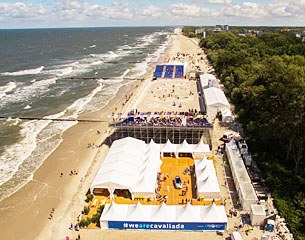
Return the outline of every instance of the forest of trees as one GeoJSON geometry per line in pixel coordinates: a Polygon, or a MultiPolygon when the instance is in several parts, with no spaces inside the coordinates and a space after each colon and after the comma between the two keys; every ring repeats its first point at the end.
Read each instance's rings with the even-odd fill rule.
{"type": "Polygon", "coordinates": [[[243,125],[245,136],[253,156],[262,171],[274,199],[275,205],[285,219],[296,239],[305,239],[305,161],[304,157],[305,137],[305,107],[305,44],[300,38],[296,38],[294,34],[274,32],[264,33],[261,37],[251,36],[242,37],[230,32],[210,33],[205,39],[201,39],[200,45],[204,49],[216,72],[227,90],[227,96],[235,106],[235,112],[239,118],[239,122],[243,125]]]}

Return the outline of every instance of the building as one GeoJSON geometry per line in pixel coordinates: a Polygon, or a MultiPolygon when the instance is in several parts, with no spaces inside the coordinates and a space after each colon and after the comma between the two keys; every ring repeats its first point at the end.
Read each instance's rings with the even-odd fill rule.
{"type": "Polygon", "coordinates": [[[198,28],[195,30],[195,34],[203,34],[205,32],[205,28],[198,28]]]}
{"type": "Polygon", "coordinates": [[[229,25],[216,25],[213,31],[216,32],[229,31],[229,25]]]}

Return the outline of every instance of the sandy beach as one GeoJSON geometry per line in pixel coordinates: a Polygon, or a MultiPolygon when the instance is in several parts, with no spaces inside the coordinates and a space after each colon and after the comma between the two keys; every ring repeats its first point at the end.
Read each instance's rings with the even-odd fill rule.
{"type": "MultiPolygon", "coordinates": [[[[152,81],[152,68],[143,80],[123,86],[115,97],[104,107],[97,112],[80,115],[82,119],[99,119],[105,121],[100,123],[80,123],[74,126],[64,133],[62,137],[63,141],[36,172],[32,180],[17,192],[0,203],[0,224],[1,239],[63,239],[67,236],[74,240],[79,233],[82,239],[167,239],[171,237],[178,239],[223,239],[225,236],[219,236],[214,232],[168,232],[107,231],[84,229],[78,232],[69,230],[70,223],[75,224],[77,216],[81,213],[84,206],[85,195],[104,157],[108,151],[108,146],[104,145],[97,147],[111,133],[107,122],[113,120],[108,118],[115,110],[124,114],[133,108],[142,111],[187,111],[191,109],[199,109],[198,95],[195,81],[186,79],[164,80],[152,81]]],[[[207,65],[202,51],[195,40],[179,35],[173,35],[170,47],[161,62],[180,61],[187,61],[189,65],[189,71],[194,71],[196,64],[203,72],[207,72],[207,65]]],[[[222,165],[217,165],[219,183],[222,187],[222,197],[229,199],[230,195],[225,185],[225,178],[222,165]]],[[[217,130],[213,139],[218,139],[222,132],[217,130]]],[[[228,224],[232,228],[237,219],[228,224]]],[[[213,151],[217,149],[218,141],[213,146],[213,151]]],[[[232,207],[229,203],[227,208],[232,207]]]]}
{"type": "Polygon", "coordinates": [[[138,81],[130,83],[122,87],[114,98],[110,100],[108,104],[97,112],[84,114],[79,117],[82,119],[98,119],[106,122],[96,123],[79,123],[66,131],[62,136],[62,142],[58,147],[45,161],[42,165],[35,173],[32,180],[18,191],[0,202],[0,224],[1,239],[64,239],[66,235],[69,235],[69,229],[70,222],[73,222],[80,213],[83,208],[85,195],[98,168],[102,161],[97,161],[97,159],[101,160],[108,150],[107,146],[93,147],[101,144],[111,131],[108,128],[108,121],[113,120],[108,118],[115,110],[126,114],[134,105],[145,87],[145,84],[151,81],[152,69],[151,68],[143,81],[138,81]],[[125,99],[129,99],[127,103],[125,99]],[[87,146],[91,143],[91,147],[87,146]]]}

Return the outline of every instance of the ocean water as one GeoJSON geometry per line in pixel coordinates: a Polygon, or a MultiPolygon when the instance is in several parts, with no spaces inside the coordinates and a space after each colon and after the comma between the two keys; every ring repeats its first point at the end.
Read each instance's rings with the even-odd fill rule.
{"type": "Polygon", "coordinates": [[[126,78],[140,78],[163,54],[169,43],[169,34],[173,32],[172,28],[140,27],[136,28],[96,28],[62,29],[10,30],[0,30],[0,117],[9,117],[0,121],[0,201],[12,194],[31,180],[35,171],[60,143],[63,132],[75,124],[75,122],[60,122],[14,119],[22,117],[39,117],[77,119],[82,113],[98,110],[112,98],[121,86],[132,80],[126,78]],[[87,79],[71,79],[71,77],[85,78],[87,79]]]}

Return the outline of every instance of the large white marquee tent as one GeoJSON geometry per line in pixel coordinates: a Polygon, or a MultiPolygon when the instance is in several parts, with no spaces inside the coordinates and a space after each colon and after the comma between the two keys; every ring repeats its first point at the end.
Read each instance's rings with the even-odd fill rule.
{"type": "Polygon", "coordinates": [[[160,144],[160,148],[161,154],[163,157],[164,153],[174,153],[177,158],[180,152],[181,153],[192,153],[193,155],[193,157],[201,157],[210,154],[210,148],[208,144],[205,144],[201,141],[200,141],[196,144],[190,144],[185,140],[180,144],[172,144],[170,140],[166,140],[168,141],[164,144],[160,144]]]}
{"type": "Polygon", "coordinates": [[[218,199],[221,197],[220,194],[220,190],[215,170],[212,160],[208,160],[205,158],[201,159],[203,160],[195,160],[194,162],[195,166],[196,180],[197,193],[197,197],[202,197],[210,199],[218,199]]]}
{"type": "Polygon", "coordinates": [[[200,77],[200,78],[202,89],[205,89],[211,87],[215,87],[219,88],[219,84],[217,79],[216,79],[215,75],[206,73],[205,74],[201,74],[200,77]]]}
{"type": "Polygon", "coordinates": [[[217,112],[221,111],[223,109],[230,109],[230,106],[228,101],[224,93],[220,88],[210,87],[211,88],[204,89],[204,96],[207,110],[207,114],[211,117],[216,116],[217,112]]]}
{"type": "Polygon", "coordinates": [[[227,225],[227,218],[224,206],[218,206],[214,203],[210,206],[194,206],[189,203],[183,206],[175,205],[166,205],[164,202],[161,206],[153,205],[142,205],[139,201],[136,205],[132,204],[117,204],[113,202],[110,204],[106,204],[100,219],[100,223],[101,229],[138,229],[163,230],[193,230],[187,228],[193,226],[195,223],[195,230],[225,230],[227,225]],[[175,229],[171,226],[177,227],[175,229]]]}
{"type": "Polygon", "coordinates": [[[149,144],[145,144],[145,142],[131,137],[127,137],[119,140],[114,141],[90,188],[92,193],[95,188],[108,189],[111,200],[114,196],[113,194],[116,189],[126,189],[130,191],[133,199],[135,194],[154,198],[156,181],[157,181],[157,173],[160,169],[161,162],[160,159],[160,153],[153,142],[149,144]]]}
{"type": "Polygon", "coordinates": [[[156,144],[153,140],[147,145],[144,141],[129,137],[128,137],[114,141],[95,178],[90,188],[92,193],[95,189],[107,189],[110,194],[110,198],[114,199],[114,191],[117,189],[125,189],[130,191],[133,200],[135,196],[142,196],[151,198],[155,198],[155,188],[157,180],[157,174],[160,170],[162,162],[160,159],[160,151],[163,156],[164,152],[169,153],[173,153],[178,156],[179,152],[186,153],[191,153],[196,156],[210,153],[209,145],[200,142],[197,144],[188,144],[185,139],[182,144],[173,144],[168,140],[166,144],[156,144]]]}

